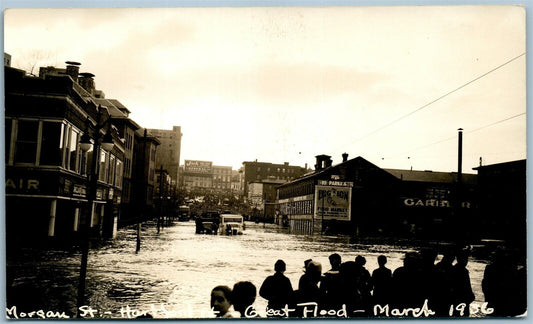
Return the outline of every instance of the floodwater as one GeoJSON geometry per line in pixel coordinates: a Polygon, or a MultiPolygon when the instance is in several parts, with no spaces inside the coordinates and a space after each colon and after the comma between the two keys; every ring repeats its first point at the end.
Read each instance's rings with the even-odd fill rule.
{"type": "MultiPolygon", "coordinates": [[[[366,268],[371,272],[378,267],[376,258],[382,254],[388,257],[387,267],[393,270],[402,265],[403,254],[413,248],[382,245],[353,245],[347,237],[290,235],[285,230],[272,225],[248,223],[244,236],[195,235],[195,226],[192,222],[178,222],[169,227],[162,228],[159,235],[153,223],[145,223],[142,228],[140,252],[136,253],[136,230],[132,227],[119,230],[117,238],[89,251],[87,277],[87,299],[83,316],[90,318],[133,318],[147,311],[155,318],[202,318],[213,317],[209,304],[211,289],[218,285],[232,286],[239,281],[250,281],[259,289],[264,279],[274,273],[274,263],[281,258],[287,263],[286,276],[291,280],[293,288],[297,288],[299,278],[303,273],[304,260],[309,258],[321,262],[324,271],[329,270],[328,256],[333,252],[339,253],[344,261],[353,261],[358,254],[367,258],[366,268]]],[[[51,250],[41,251],[27,250],[7,259],[9,281],[7,295],[8,310],[20,312],[26,312],[42,310],[51,316],[63,313],[67,316],[73,317],[75,313],[80,260],[79,251],[51,250]]],[[[484,300],[480,285],[487,261],[471,259],[468,266],[477,304],[481,305],[484,300]]],[[[263,316],[267,301],[258,296],[255,303],[255,307],[263,316]]]]}

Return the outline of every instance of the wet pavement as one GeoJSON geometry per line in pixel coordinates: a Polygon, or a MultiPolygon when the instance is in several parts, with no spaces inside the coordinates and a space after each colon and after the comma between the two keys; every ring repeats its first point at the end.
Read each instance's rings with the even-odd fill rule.
{"type": "MultiPolygon", "coordinates": [[[[156,318],[201,318],[214,317],[209,307],[210,290],[217,285],[227,285],[231,287],[238,281],[251,281],[258,289],[266,277],[274,273],[273,267],[276,260],[283,259],[287,265],[286,276],[291,280],[293,288],[297,288],[299,278],[303,273],[303,261],[310,258],[322,263],[323,271],[329,270],[328,256],[332,253],[339,253],[344,261],[353,261],[358,254],[364,256],[367,262],[365,267],[371,272],[378,267],[376,258],[382,254],[388,257],[387,267],[393,270],[402,265],[402,259],[405,252],[416,250],[412,247],[365,244],[352,245],[348,237],[288,235],[286,230],[273,225],[248,223],[244,235],[233,236],[195,235],[195,226],[192,222],[177,222],[172,226],[163,228],[158,235],[155,223],[145,223],[142,228],[141,250],[136,254],[136,231],[134,227],[119,230],[117,238],[89,251],[87,279],[87,300],[83,316],[91,318],[133,318],[147,312],[156,318]]],[[[63,315],[71,317],[75,315],[78,278],[81,257],[79,251],[52,249],[40,251],[26,249],[9,256],[7,274],[12,280],[8,282],[7,297],[8,310],[20,312],[42,311],[51,315],[63,315]]],[[[477,304],[481,305],[485,301],[480,286],[487,260],[470,259],[468,267],[477,304]]],[[[262,315],[268,301],[258,296],[255,303],[255,307],[262,315]]]]}

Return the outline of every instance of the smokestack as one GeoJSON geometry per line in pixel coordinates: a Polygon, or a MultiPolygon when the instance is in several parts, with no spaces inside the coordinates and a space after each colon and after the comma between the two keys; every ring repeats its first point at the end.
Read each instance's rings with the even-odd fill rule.
{"type": "Polygon", "coordinates": [[[81,64],[77,62],[70,61],[66,61],[68,62],[64,62],[67,64],[66,69],[66,74],[70,76],[74,81],[74,82],[78,82],[78,78],[80,66],[81,64]]]}
{"type": "Polygon", "coordinates": [[[457,179],[458,183],[461,183],[462,179],[462,139],[463,135],[462,133],[463,129],[459,127],[458,132],[458,174],[457,179]]]}
{"type": "Polygon", "coordinates": [[[92,95],[94,94],[95,90],[95,84],[94,79],[93,79],[95,75],[91,73],[83,72],[85,73],[80,73],[79,83],[86,91],[92,95]]]}
{"type": "Polygon", "coordinates": [[[343,153],[342,156],[342,162],[347,162],[348,158],[348,153],[343,153]]]}

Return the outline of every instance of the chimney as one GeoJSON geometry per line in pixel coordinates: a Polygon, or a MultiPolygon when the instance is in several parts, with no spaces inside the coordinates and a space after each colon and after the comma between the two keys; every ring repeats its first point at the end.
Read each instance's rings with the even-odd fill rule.
{"type": "Polygon", "coordinates": [[[94,79],[94,74],[85,72],[86,73],[80,73],[79,83],[89,94],[93,95],[95,91],[95,83],[93,77],[94,79]]]}
{"type": "Polygon", "coordinates": [[[68,62],[64,62],[67,64],[66,69],[66,74],[70,76],[73,80],[74,82],[78,82],[78,78],[80,66],[81,64],[77,62],[70,61],[66,61],[68,62]]]}
{"type": "Polygon", "coordinates": [[[348,153],[343,153],[342,156],[342,162],[347,162],[348,158],[348,153]]]}
{"type": "Polygon", "coordinates": [[[332,162],[331,160],[331,156],[325,155],[318,155],[317,154],[316,159],[315,171],[319,171],[326,168],[331,166],[332,162]]]}

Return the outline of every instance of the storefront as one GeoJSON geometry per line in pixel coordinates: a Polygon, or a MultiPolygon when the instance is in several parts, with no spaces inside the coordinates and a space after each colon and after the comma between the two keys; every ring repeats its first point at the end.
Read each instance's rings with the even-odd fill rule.
{"type": "MultiPolygon", "coordinates": [[[[94,123],[98,109],[93,101],[84,96],[81,88],[74,86],[74,82],[68,76],[45,78],[27,77],[22,71],[6,67],[5,150],[6,234],[8,244],[35,241],[45,238],[76,238],[81,222],[88,221],[95,235],[113,236],[116,231],[116,221],[118,217],[122,184],[124,147],[117,134],[112,133],[114,145],[111,151],[100,150],[97,159],[96,199],[94,199],[94,208],[88,207],[89,166],[95,155],[92,148],[85,153],[80,147],[81,136],[90,129],[88,123],[94,123]],[[89,209],[94,211],[89,217],[89,209]]],[[[94,138],[95,129],[90,135],[94,138]]]]}

